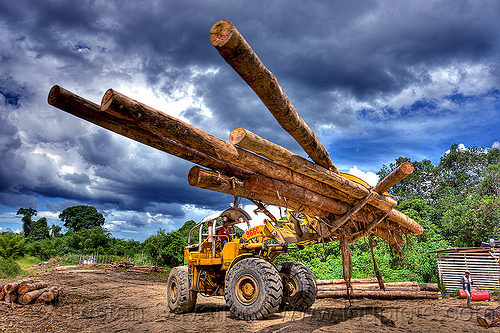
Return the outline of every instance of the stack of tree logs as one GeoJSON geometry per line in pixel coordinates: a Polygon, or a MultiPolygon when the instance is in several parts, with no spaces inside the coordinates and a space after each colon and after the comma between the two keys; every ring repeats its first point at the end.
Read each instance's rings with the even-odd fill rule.
{"type": "Polygon", "coordinates": [[[135,266],[126,271],[127,273],[139,275],[142,274],[150,274],[154,272],[160,273],[163,272],[163,267],[153,266],[135,266]]]}
{"type": "Polygon", "coordinates": [[[22,281],[0,284],[0,299],[8,303],[17,303],[23,305],[34,303],[38,304],[56,302],[60,291],[58,287],[53,286],[49,287],[48,283],[42,282],[36,282],[29,280],[31,281],[22,281]]]}
{"type": "Polygon", "coordinates": [[[88,121],[147,145],[208,168],[193,167],[189,173],[188,180],[191,185],[301,212],[316,219],[317,242],[338,240],[342,239],[351,242],[371,233],[385,240],[399,253],[404,242],[402,235],[412,233],[420,235],[423,230],[419,224],[393,208],[398,202],[384,193],[414,170],[409,162],[400,166],[373,188],[345,177],[338,172],[327,153],[312,131],[296,111],[274,76],[263,64],[231,22],[223,20],[216,23],[210,31],[210,41],[222,56],[254,90],[283,128],[295,138],[312,160],[312,162],[262,138],[243,128],[237,128],[231,134],[229,143],[169,115],[159,111],[110,89],[104,94],[100,106],[58,86],[52,88],[48,97],[49,104],[88,121]]]}
{"type": "MultiPolygon", "coordinates": [[[[437,284],[428,283],[406,282],[402,282],[384,283],[385,290],[382,290],[376,278],[368,279],[351,279],[352,290],[349,294],[350,298],[362,298],[385,299],[437,299],[440,295],[437,284]]],[[[317,280],[318,291],[317,298],[347,298],[348,296],[344,279],[337,279],[333,280],[317,280]]]]}
{"type": "Polygon", "coordinates": [[[114,264],[110,267],[111,269],[117,271],[115,270],[127,269],[135,266],[135,262],[127,261],[121,261],[114,264]]]}

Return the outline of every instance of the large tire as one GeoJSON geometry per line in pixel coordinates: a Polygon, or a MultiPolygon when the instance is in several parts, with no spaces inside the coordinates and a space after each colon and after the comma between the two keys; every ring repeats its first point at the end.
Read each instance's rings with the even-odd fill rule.
{"type": "Polygon", "coordinates": [[[180,266],[172,269],[169,275],[167,285],[167,294],[168,304],[170,312],[177,313],[182,313],[189,312],[193,310],[196,304],[197,296],[197,292],[189,290],[189,285],[188,270],[187,266],[180,266]]]}
{"type": "Polygon", "coordinates": [[[277,268],[279,273],[282,278],[283,286],[283,296],[280,308],[282,310],[304,311],[311,307],[315,301],[317,294],[317,285],[315,276],[309,268],[300,262],[290,261],[280,263],[277,268]]]}
{"type": "Polygon", "coordinates": [[[229,271],[226,276],[225,285],[225,300],[229,307],[231,313],[238,319],[248,320],[263,319],[278,311],[282,296],[282,282],[277,270],[271,263],[259,258],[246,258],[236,263],[229,271]]]}

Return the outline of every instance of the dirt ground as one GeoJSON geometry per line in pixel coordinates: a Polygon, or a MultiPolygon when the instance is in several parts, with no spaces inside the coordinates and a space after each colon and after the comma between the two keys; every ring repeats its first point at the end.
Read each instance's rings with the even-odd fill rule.
{"type": "MultiPolygon", "coordinates": [[[[347,300],[339,299],[318,299],[306,313],[288,311],[277,313],[269,319],[249,322],[235,319],[228,310],[222,297],[199,297],[195,312],[181,315],[169,313],[166,300],[166,280],[153,280],[102,269],[83,269],[76,267],[60,267],[55,270],[32,276],[36,280],[42,280],[63,288],[64,294],[56,305],[38,305],[16,306],[0,301],[0,332],[196,332],[290,332],[328,332],[478,332],[487,330],[477,324],[476,317],[500,305],[500,301],[482,302],[474,302],[472,310],[465,307],[465,301],[455,297],[436,300],[353,300],[351,310],[347,300]]],[[[491,332],[500,332],[500,326],[487,329],[491,332]]]]}

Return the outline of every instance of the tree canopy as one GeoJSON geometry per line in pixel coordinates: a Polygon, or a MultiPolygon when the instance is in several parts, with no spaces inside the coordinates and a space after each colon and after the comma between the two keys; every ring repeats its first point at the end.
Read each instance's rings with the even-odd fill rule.
{"type": "Polygon", "coordinates": [[[79,205],[66,208],[59,214],[59,218],[64,222],[64,226],[69,229],[75,233],[83,229],[89,229],[95,227],[100,227],[104,224],[105,220],[104,216],[98,212],[96,208],[92,206],[83,205],[79,205]]]}

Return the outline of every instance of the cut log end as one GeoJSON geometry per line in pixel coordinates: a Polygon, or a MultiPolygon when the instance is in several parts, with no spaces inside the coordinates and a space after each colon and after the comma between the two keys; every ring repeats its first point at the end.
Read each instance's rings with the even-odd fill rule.
{"type": "Polygon", "coordinates": [[[189,171],[188,176],[188,183],[192,186],[198,187],[198,185],[200,182],[200,172],[201,168],[197,166],[193,166],[189,171]]]}
{"type": "Polygon", "coordinates": [[[240,127],[235,129],[230,133],[230,141],[233,145],[237,145],[244,139],[246,135],[246,131],[244,128],[240,127]]]}
{"type": "Polygon", "coordinates": [[[101,110],[107,110],[110,106],[112,102],[112,98],[114,95],[114,90],[112,89],[108,89],[104,95],[101,102],[101,110]]]}
{"type": "Polygon", "coordinates": [[[60,86],[56,85],[54,85],[51,89],[48,96],[48,103],[51,105],[55,105],[57,101],[62,88],[60,86]]]}
{"type": "Polygon", "coordinates": [[[230,43],[233,33],[236,29],[230,21],[226,20],[220,20],[213,25],[210,31],[210,40],[213,46],[218,47],[227,46],[231,47],[230,43]]]}
{"type": "Polygon", "coordinates": [[[413,164],[409,162],[405,162],[401,164],[401,171],[405,173],[406,175],[410,175],[414,170],[413,164]]]}

